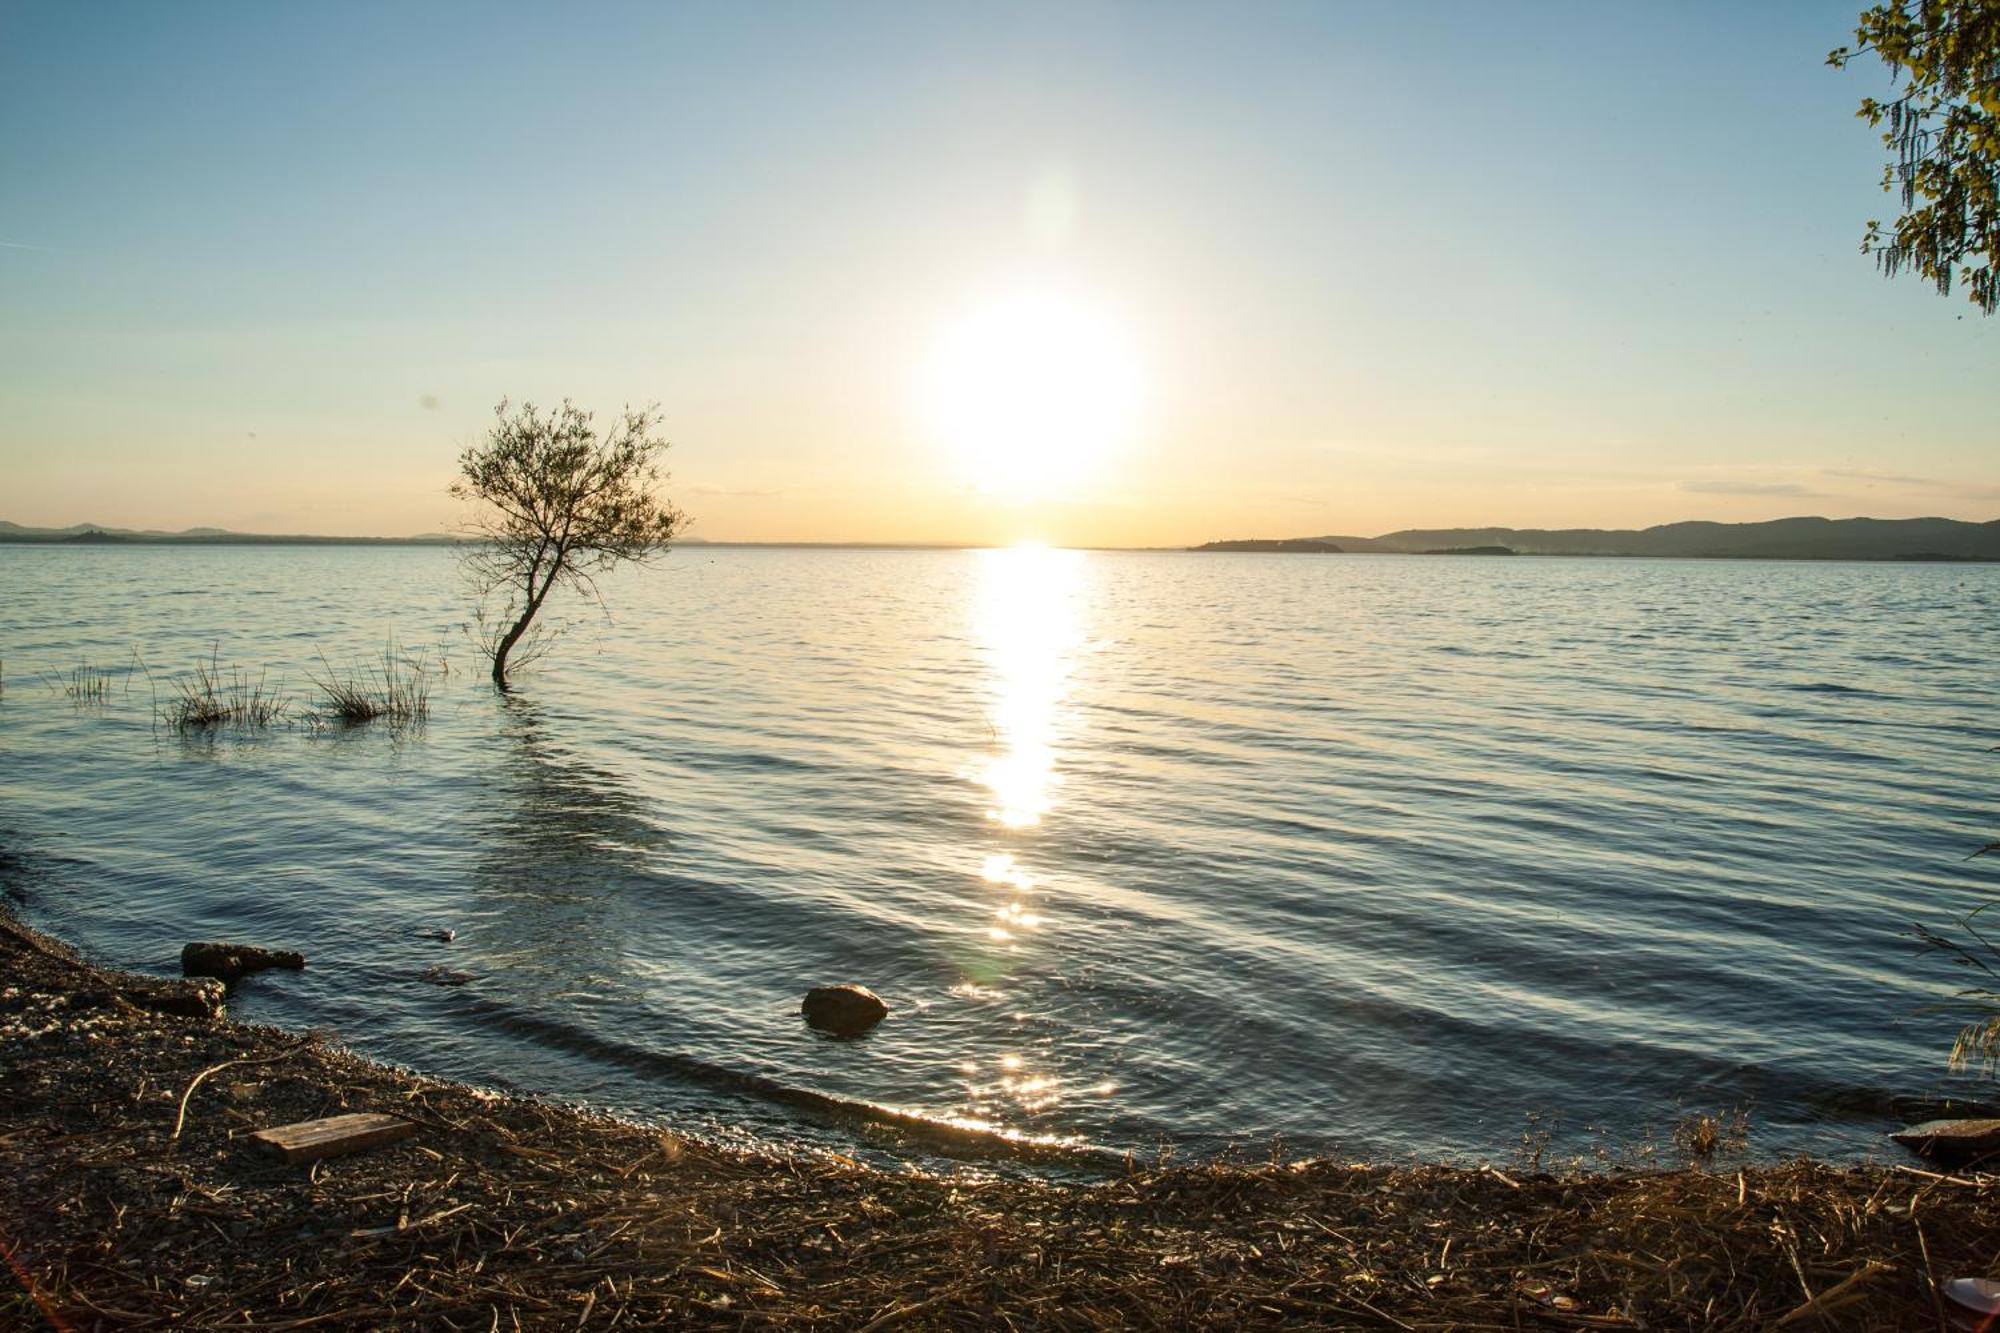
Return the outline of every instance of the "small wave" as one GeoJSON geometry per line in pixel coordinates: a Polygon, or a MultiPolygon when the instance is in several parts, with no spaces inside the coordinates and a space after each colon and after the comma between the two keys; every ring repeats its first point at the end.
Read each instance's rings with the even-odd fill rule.
{"type": "Polygon", "coordinates": [[[686,1053],[662,1051],[622,1041],[494,999],[460,992],[469,1020],[630,1071],[678,1079],[795,1110],[848,1130],[872,1128],[893,1130],[912,1143],[947,1156],[976,1159],[1028,1159],[1080,1166],[1108,1167],[1124,1160],[1120,1154],[1072,1137],[1034,1134],[968,1118],[931,1113],[830,1093],[722,1065],[686,1053]]]}

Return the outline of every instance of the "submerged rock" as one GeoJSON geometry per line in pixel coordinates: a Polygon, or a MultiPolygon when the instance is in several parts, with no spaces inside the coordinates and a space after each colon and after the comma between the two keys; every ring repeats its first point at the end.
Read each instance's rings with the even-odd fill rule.
{"type": "Polygon", "coordinates": [[[434,966],[424,970],[420,975],[421,980],[440,986],[458,986],[467,984],[478,979],[476,974],[458,969],[441,966],[434,966]]]}
{"type": "Polygon", "coordinates": [[[274,968],[301,970],[305,967],[305,957],[297,952],[270,950],[257,947],[217,942],[188,943],[182,951],[181,960],[184,976],[207,977],[230,983],[249,973],[274,968]]]}
{"type": "Polygon", "coordinates": [[[813,989],[806,993],[801,1006],[801,1012],[806,1022],[814,1028],[841,1037],[854,1037],[866,1032],[887,1016],[888,1006],[872,991],[858,985],[841,984],[813,989]]]}

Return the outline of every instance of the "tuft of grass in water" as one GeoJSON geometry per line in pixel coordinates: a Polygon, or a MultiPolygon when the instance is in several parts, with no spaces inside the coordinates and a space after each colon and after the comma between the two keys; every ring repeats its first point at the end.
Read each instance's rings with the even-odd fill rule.
{"type": "Polygon", "coordinates": [[[1706,1160],[1722,1150],[1739,1151],[1746,1145],[1749,1131],[1748,1113],[1739,1108],[1721,1117],[1705,1112],[1686,1115],[1674,1124],[1673,1137],[1675,1145],[1690,1158],[1706,1160]]]}
{"type": "Polygon", "coordinates": [[[280,691],[268,684],[265,672],[252,679],[241,667],[233,665],[225,671],[213,655],[207,663],[197,661],[192,675],[175,682],[176,693],[166,701],[161,711],[171,727],[186,732],[233,726],[261,729],[283,721],[291,704],[280,691]]]}
{"type": "Polygon", "coordinates": [[[96,667],[86,661],[71,669],[66,677],[50,676],[51,685],[77,704],[101,705],[108,702],[112,673],[108,670],[96,667]]]}
{"type": "MultiPolygon", "coordinates": [[[[1987,902],[1955,921],[1953,934],[1918,923],[1912,928],[1927,950],[1944,953],[1953,964],[1972,971],[1974,984],[1958,991],[1960,1001],[1984,1013],[1962,1026],[1949,1055],[1949,1066],[1955,1073],[1982,1068],[1990,1075],[2000,1072],[2000,939],[1992,934],[1992,924],[1984,916],[1995,904],[1987,902]]],[[[2000,853],[2000,842],[1975,850],[1973,857],[2000,853]]]]}
{"type": "Polygon", "coordinates": [[[1560,1128],[1560,1114],[1544,1115],[1538,1112],[1530,1112],[1514,1153],[1514,1164],[1527,1172],[1539,1174],[1544,1170],[1544,1159],[1550,1154],[1560,1128]]]}
{"type": "Polygon", "coordinates": [[[401,654],[392,645],[383,651],[377,664],[358,664],[344,673],[334,669],[321,653],[322,674],[310,677],[323,697],[322,717],[348,725],[358,725],[382,719],[401,724],[421,722],[428,716],[430,677],[421,656],[411,658],[401,654]]]}
{"type": "MultiPolygon", "coordinates": [[[[2000,1012],[1994,1016],[1966,1025],[1956,1039],[1949,1058],[1950,1068],[1958,1072],[1982,1066],[1990,1074],[2000,1067],[2000,1012]]],[[[2000,992],[1984,992],[1989,998],[2000,999],[2000,992]]]]}

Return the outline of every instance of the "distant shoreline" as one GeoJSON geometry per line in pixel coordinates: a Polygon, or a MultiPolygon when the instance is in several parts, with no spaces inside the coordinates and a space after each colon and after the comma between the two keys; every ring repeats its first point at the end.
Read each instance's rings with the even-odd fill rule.
{"type": "MultiPolygon", "coordinates": [[[[1659,553],[1603,551],[1522,551],[1509,549],[1447,548],[1423,550],[1368,550],[1336,552],[1349,557],[1405,557],[1422,559],[1435,556],[1577,560],[1674,561],[1678,560],[1811,563],[1928,564],[2000,564],[2000,555],[1955,555],[1924,553],[1901,555],[1857,555],[1853,554],[1797,555],[1720,552],[1659,553]]],[[[1199,547],[1177,548],[1075,548],[1096,550],[1180,553],[1195,555],[1255,555],[1336,554],[1277,547],[1246,547],[1233,544],[1211,544],[1199,547]]]]}
{"type": "Polygon", "coordinates": [[[428,546],[448,547],[460,544],[458,539],[446,537],[380,537],[292,535],[228,534],[197,536],[165,535],[107,535],[99,537],[49,537],[0,532],[0,544],[93,549],[132,546],[230,546],[253,545],[320,546],[428,546]]]}
{"type": "Polygon", "coordinates": [[[1327,534],[1288,538],[1221,541],[1194,549],[1210,552],[1244,550],[1480,556],[1574,556],[1947,563],[2000,561],[2000,520],[1980,523],[1936,517],[1889,519],[1802,516],[1751,523],[1681,522],[1636,529],[1564,529],[1470,528],[1406,529],[1373,537],[1327,534]]]}
{"type": "MultiPolygon", "coordinates": [[[[1291,556],[1309,554],[1355,557],[1427,557],[1442,556],[1508,558],[1743,561],[1750,562],[1906,564],[2000,564],[2000,555],[1915,552],[1904,554],[1799,554],[1720,552],[1543,551],[1466,548],[1349,550],[1323,545],[1244,541],[1212,543],[1195,547],[1161,546],[1081,546],[1052,548],[1120,554],[1255,555],[1291,556]]],[[[0,546],[100,550],[109,548],[168,547],[334,547],[451,549],[472,542],[448,537],[397,538],[236,534],[209,536],[121,536],[91,540],[0,534],[0,546]]],[[[952,551],[1009,550],[1009,546],[966,543],[912,543],[700,541],[673,543],[675,549],[690,553],[708,549],[856,551],[952,551]]]]}
{"type": "MultiPolygon", "coordinates": [[[[1749,523],[1682,522],[1637,529],[1539,529],[1483,528],[1405,529],[1372,537],[1341,535],[1222,539],[1195,546],[1078,546],[1066,549],[1148,552],[1347,555],[1366,554],[1855,561],[1899,563],[1989,563],[2000,561],[2000,520],[1981,523],[1935,517],[1899,519],[1805,517],[1749,523]]],[[[173,532],[108,528],[88,523],[61,528],[36,528],[0,520],[0,544],[50,546],[460,546],[478,539],[448,532],[395,537],[241,533],[202,527],[173,532]]],[[[673,544],[684,549],[725,548],[824,550],[941,550],[1004,549],[976,542],[734,541],[687,537],[673,544]]]]}

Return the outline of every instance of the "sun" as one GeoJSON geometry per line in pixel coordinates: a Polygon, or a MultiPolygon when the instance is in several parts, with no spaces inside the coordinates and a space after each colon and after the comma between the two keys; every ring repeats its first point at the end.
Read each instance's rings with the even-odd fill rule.
{"type": "Polygon", "coordinates": [[[944,331],[933,348],[923,376],[923,409],[929,431],[983,490],[1003,499],[1072,498],[1131,437],[1137,422],[1141,387],[1137,351],[1124,325],[1107,312],[1066,295],[1025,292],[974,309],[944,331]]]}

